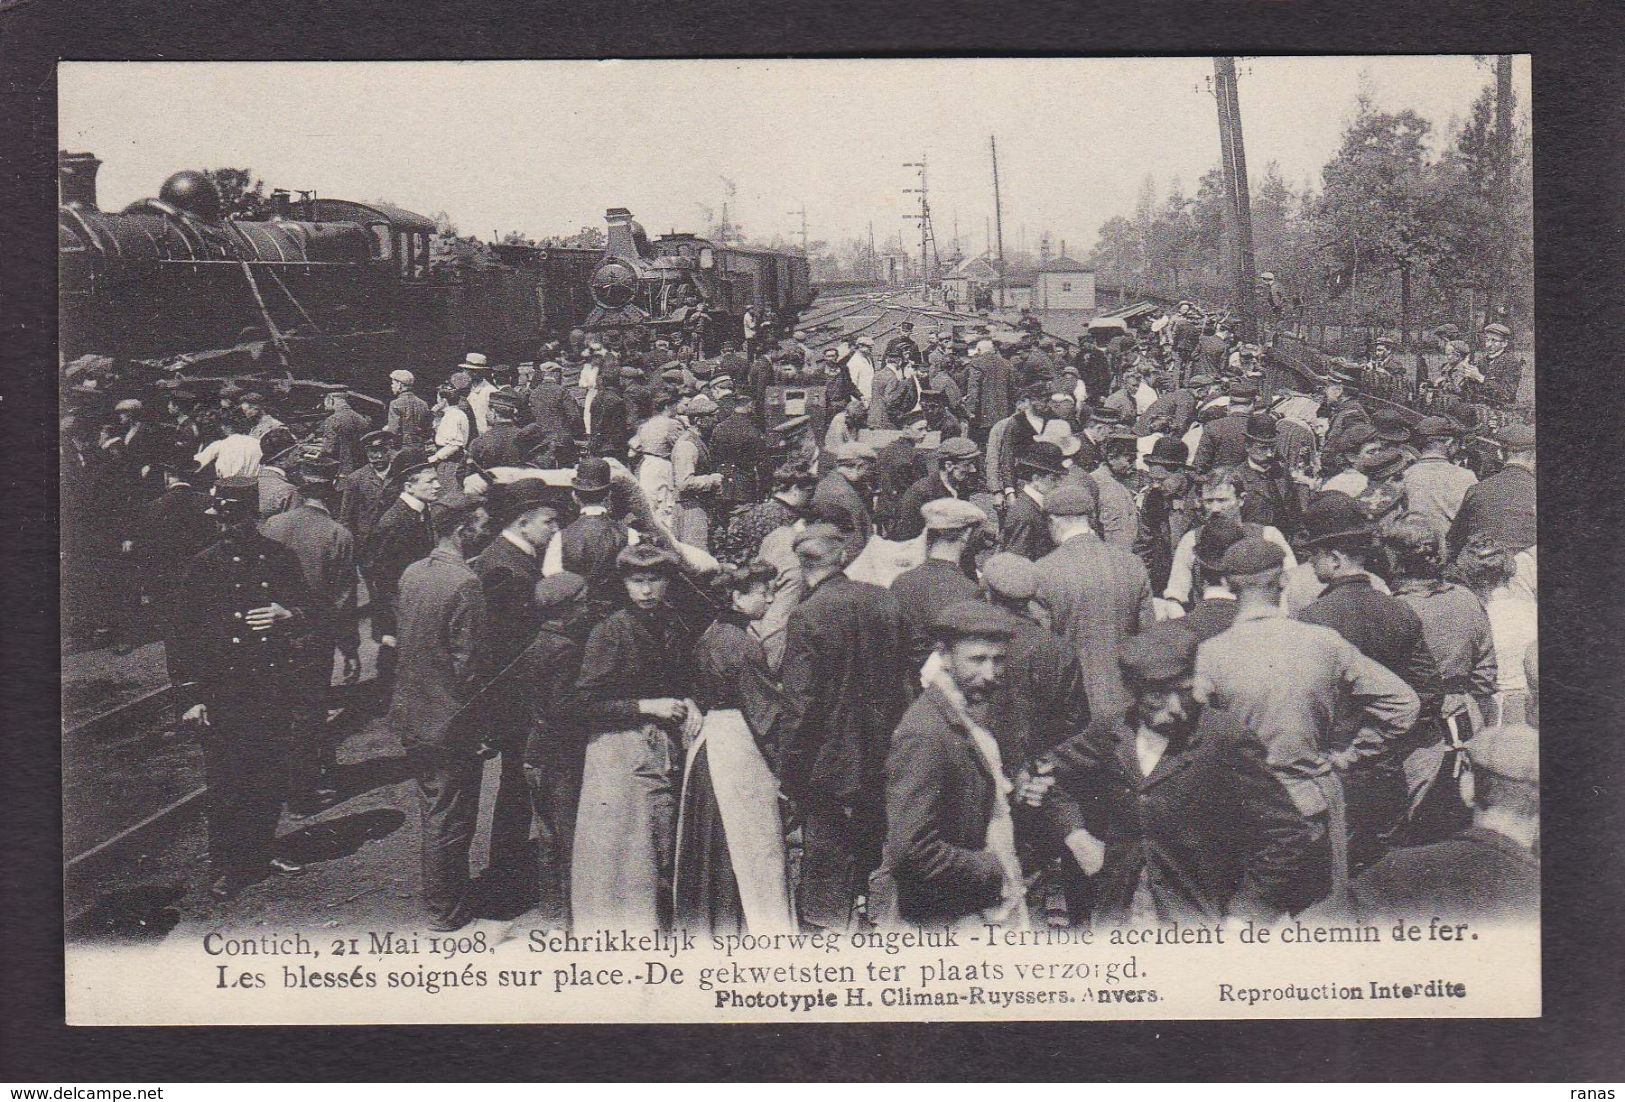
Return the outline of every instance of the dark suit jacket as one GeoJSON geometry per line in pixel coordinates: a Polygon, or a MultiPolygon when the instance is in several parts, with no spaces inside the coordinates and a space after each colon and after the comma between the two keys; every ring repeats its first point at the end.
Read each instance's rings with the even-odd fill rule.
{"type": "Polygon", "coordinates": [[[421,398],[410,391],[394,397],[389,406],[386,427],[395,432],[402,447],[411,448],[424,445],[432,439],[432,415],[429,405],[421,398]]]}
{"type": "Polygon", "coordinates": [[[338,521],[349,529],[355,538],[358,550],[365,548],[380,517],[389,503],[385,497],[386,487],[382,476],[369,464],[353,471],[340,482],[341,499],[338,521]]]}
{"type": "Polygon", "coordinates": [[[1239,415],[1228,415],[1205,425],[1197,450],[1194,465],[1198,471],[1205,472],[1215,467],[1244,465],[1247,458],[1244,438],[1247,418],[1239,415]]]}
{"type": "Polygon", "coordinates": [[[846,559],[849,563],[861,552],[873,531],[872,514],[865,495],[837,470],[832,470],[820,480],[811,499],[810,510],[818,518],[832,522],[843,531],[846,550],[846,559]]]}
{"type": "Polygon", "coordinates": [[[1352,884],[1354,909],[1361,918],[1413,920],[1418,914],[1486,921],[1524,921],[1540,916],[1540,868],[1538,859],[1512,839],[1486,828],[1474,827],[1444,842],[1394,850],[1358,876],[1352,884]]]}
{"type": "Polygon", "coordinates": [[[528,404],[534,425],[542,439],[557,446],[567,445],[581,418],[579,403],[561,383],[543,381],[536,384],[529,393],[528,404]]]}
{"type": "Polygon", "coordinates": [[[628,543],[628,532],[625,524],[606,514],[582,514],[563,529],[560,535],[562,564],[565,570],[587,578],[589,590],[595,598],[618,606],[622,591],[616,574],[615,559],[628,543]]]}
{"type": "Polygon", "coordinates": [[[603,389],[592,400],[592,431],[587,432],[584,424],[587,400],[582,399],[580,416],[577,420],[578,435],[586,436],[588,453],[597,456],[608,456],[623,460],[626,453],[630,435],[629,418],[626,399],[615,390],[603,389]]]}
{"type": "Polygon", "coordinates": [[[990,354],[973,356],[968,363],[967,409],[975,425],[987,427],[1010,415],[1014,409],[1017,396],[1014,375],[1010,363],[995,351],[990,354]]]}
{"type": "Polygon", "coordinates": [[[404,746],[471,749],[483,731],[470,712],[459,713],[489,674],[489,616],[479,579],[464,561],[453,552],[437,547],[425,558],[411,564],[401,578],[399,596],[399,659],[389,722],[404,746]]]}
{"type": "Polygon", "coordinates": [[[939,473],[927,473],[908,486],[899,498],[893,510],[891,539],[899,541],[911,540],[923,532],[924,520],[921,508],[926,502],[954,496],[944,484],[939,473]]]}
{"type": "MultiPolygon", "coordinates": [[[[354,537],[350,531],[332,518],[325,508],[306,502],[295,508],[268,519],[261,526],[262,533],[291,550],[299,560],[311,595],[310,616],[313,627],[330,634],[331,641],[346,655],[356,655],[359,644],[356,615],[357,585],[358,580],[354,537]]],[[[310,657],[313,662],[331,664],[331,651],[310,657]]]]}
{"type": "Polygon", "coordinates": [[[1523,467],[1508,466],[1468,489],[1449,531],[1448,546],[1452,560],[1475,534],[1484,533],[1493,538],[1496,543],[1510,552],[1525,550],[1534,545],[1536,537],[1536,484],[1534,474],[1523,467]]]}
{"type": "Polygon", "coordinates": [[[1066,641],[1038,622],[1021,617],[1007,651],[1005,684],[994,697],[989,713],[996,723],[992,730],[998,740],[1005,771],[1013,775],[1018,768],[1059,743],[1082,732],[1090,722],[1090,708],[1077,655],[1066,641]]]}
{"type": "Polygon", "coordinates": [[[324,421],[321,427],[321,442],[325,454],[339,463],[341,474],[348,474],[367,461],[361,438],[372,430],[371,421],[350,407],[334,410],[324,421]]]}
{"type": "Polygon", "coordinates": [[[1149,776],[1142,774],[1135,750],[1136,729],[1121,720],[1100,721],[1054,750],[1057,782],[1046,805],[1061,836],[1081,826],[1106,844],[1105,863],[1097,876],[1096,919],[1121,922],[1129,912],[1143,869],[1160,918],[1215,920],[1230,914],[1267,918],[1306,904],[1317,859],[1317,831],[1299,812],[1284,787],[1266,765],[1262,743],[1223,711],[1206,709],[1188,746],[1167,749],[1149,776]]]}
{"type": "Polygon", "coordinates": [[[1024,490],[1018,489],[1006,504],[1001,531],[1001,542],[1004,549],[1036,562],[1056,548],[1050,533],[1048,517],[1024,490]]]}
{"type": "Polygon", "coordinates": [[[887,744],[905,705],[905,626],[896,600],[888,590],[836,574],[815,585],[789,615],[782,673],[785,701],[781,722],[783,784],[792,798],[878,815],[882,801],[882,785],[887,744]]]}
{"type": "Polygon", "coordinates": [[[1216,598],[1202,598],[1180,622],[1197,637],[1199,642],[1203,642],[1227,630],[1233,625],[1237,604],[1234,599],[1216,598]]]}
{"type": "Polygon", "coordinates": [[[973,740],[938,687],[927,688],[904,715],[893,736],[886,760],[886,863],[896,881],[899,910],[903,919],[916,924],[949,923],[999,902],[1004,874],[998,858],[984,847],[996,793],[995,782],[973,740]]]}
{"type": "Polygon", "coordinates": [[[889,532],[897,516],[901,498],[911,486],[927,474],[927,465],[924,455],[909,438],[901,437],[882,448],[877,456],[874,475],[878,498],[877,511],[886,521],[885,529],[889,532]]]}
{"type": "Polygon", "coordinates": [[[908,661],[910,696],[918,685],[917,673],[936,644],[932,625],[935,616],[948,605],[960,600],[975,600],[979,595],[978,586],[958,564],[928,558],[923,563],[904,572],[892,581],[890,589],[906,622],[908,630],[908,661]]]}
{"type": "Polygon", "coordinates": [[[434,548],[435,540],[426,509],[421,512],[414,510],[397,498],[380,517],[363,556],[363,575],[367,582],[374,629],[377,634],[396,635],[396,609],[399,581],[406,568],[414,562],[427,556],[434,548]]]}
{"type": "Polygon", "coordinates": [[[1334,629],[1360,651],[1402,678],[1420,696],[1420,721],[1437,715],[1442,693],[1437,664],[1425,641],[1420,618],[1408,604],[1395,597],[1375,591],[1366,575],[1338,579],[1326,585],[1319,598],[1298,613],[1297,620],[1334,629]]]}
{"type": "Polygon", "coordinates": [[[184,483],[170,487],[158,498],[142,506],[133,526],[134,553],[137,559],[149,570],[165,576],[177,576],[190,559],[220,538],[213,518],[204,514],[209,502],[207,495],[184,483]]]}

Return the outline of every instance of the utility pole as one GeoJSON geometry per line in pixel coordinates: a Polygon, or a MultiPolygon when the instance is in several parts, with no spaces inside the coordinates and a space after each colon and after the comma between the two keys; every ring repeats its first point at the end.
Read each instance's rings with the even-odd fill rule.
{"type": "Polygon", "coordinates": [[[920,162],[905,163],[904,167],[918,168],[919,185],[918,189],[904,189],[904,194],[917,194],[919,198],[919,214],[904,216],[908,219],[917,219],[920,224],[920,280],[922,297],[929,301],[930,281],[932,269],[930,254],[936,251],[936,245],[929,206],[926,158],[923,154],[920,162]]]}
{"type": "Polygon", "coordinates": [[[1234,57],[1214,57],[1215,95],[1217,100],[1224,182],[1232,232],[1232,274],[1239,338],[1251,343],[1259,338],[1255,300],[1255,267],[1249,189],[1239,109],[1236,66],[1234,57]]]}
{"type": "Polygon", "coordinates": [[[877,277],[878,267],[873,224],[872,219],[868,225],[869,234],[868,247],[868,275],[871,282],[875,281],[877,277]]]}
{"type": "Polygon", "coordinates": [[[1498,287],[1493,288],[1491,302],[1486,304],[1485,324],[1493,320],[1494,297],[1498,291],[1504,308],[1511,308],[1511,280],[1509,270],[1514,247],[1512,230],[1513,168],[1512,131],[1512,58],[1508,55],[1498,55],[1497,61],[1496,152],[1497,158],[1497,207],[1501,215],[1501,264],[1496,274],[1498,287]]]}
{"type": "Polygon", "coordinates": [[[788,212],[789,216],[800,216],[800,233],[802,252],[803,256],[806,256],[808,251],[808,235],[805,205],[803,204],[800,210],[796,211],[788,212]]]}
{"type": "Polygon", "coordinates": [[[1005,291],[1006,287],[1005,264],[1002,234],[1002,207],[996,146],[996,136],[990,135],[990,149],[992,157],[993,178],[995,197],[995,224],[997,228],[997,268],[999,280],[998,287],[998,303],[1001,310],[1005,308],[1005,291]]]}

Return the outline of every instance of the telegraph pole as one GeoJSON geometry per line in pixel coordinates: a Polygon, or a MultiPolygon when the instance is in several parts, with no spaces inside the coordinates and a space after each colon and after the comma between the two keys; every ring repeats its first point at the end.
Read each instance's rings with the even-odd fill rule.
{"type": "Polygon", "coordinates": [[[803,204],[800,210],[787,213],[791,216],[799,216],[800,220],[800,233],[802,252],[803,256],[807,255],[808,249],[808,235],[805,205],[803,204]]]}
{"type": "Polygon", "coordinates": [[[929,300],[931,265],[929,255],[936,248],[928,199],[927,167],[926,158],[923,154],[920,162],[905,163],[904,167],[918,168],[920,186],[916,189],[904,189],[904,194],[917,194],[919,198],[919,214],[904,216],[909,219],[917,219],[920,224],[920,271],[922,296],[929,300]]]}
{"type": "Polygon", "coordinates": [[[998,304],[1002,311],[1005,306],[1005,265],[1002,234],[1002,207],[996,146],[996,136],[990,135],[990,149],[992,158],[993,178],[995,197],[995,222],[997,233],[998,304]]]}
{"type": "MultiPolygon", "coordinates": [[[[1496,152],[1498,158],[1497,171],[1497,204],[1502,220],[1501,264],[1496,274],[1498,286],[1492,290],[1492,295],[1499,291],[1503,307],[1509,308],[1511,303],[1511,280],[1508,270],[1513,251],[1512,216],[1513,180],[1512,119],[1512,58],[1508,55],[1498,55],[1497,62],[1496,152]]],[[[1493,298],[1486,308],[1486,325],[1493,319],[1493,298]]]]}
{"type": "Polygon", "coordinates": [[[1214,57],[1215,96],[1217,101],[1225,190],[1232,231],[1232,275],[1239,336],[1243,341],[1252,342],[1258,340],[1258,322],[1255,304],[1255,265],[1249,188],[1240,118],[1235,59],[1231,57],[1214,57]]]}

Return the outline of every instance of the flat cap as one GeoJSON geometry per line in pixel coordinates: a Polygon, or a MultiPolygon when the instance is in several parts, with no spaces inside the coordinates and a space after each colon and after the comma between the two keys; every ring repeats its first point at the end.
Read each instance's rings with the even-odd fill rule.
{"type": "Polygon", "coordinates": [[[687,400],[685,412],[690,416],[703,416],[717,413],[719,408],[715,400],[704,394],[697,394],[687,400]]]}
{"type": "Polygon", "coordinates": [[[1415,432],[1417,436],[1428,439],[1453,437],[1461,435],[1461,426],[1450,418],[1439,416],[1424,417],[1415,427],[1415,432]]]}
{"type": "Polygon", "coordinates": [[[1497,322],[1488,324],[1484,326],[1482,332],[1489,334],[1496,334],[1508,340],[1512,338],[1512,332],[1508,326],[1497,322]]]}
{"type": "Polygon", "coordinates": [[[577,462],[570,486],[574,490],[585,492],[593,492],[608,489],[612,482],[612,472],[609,464],[604,458],[587,456],[577,462]]]}
{"type": "Polygon", "coordinates": [[[862,441],[849,441],[839,444],[830,450],[836,462],[860,460],[874,461],[877,457],[877,450],[872,444],[862,441]]]}
{"type": "Polygon", "coordinates": [[[144,404],[139,399],[131,398],[127,398],[119,401],[114,405],[115,412],[141,412],[144,408],[144,404]]]}
{"type": "Polygon", "coordinates": [[[1372,415],[1371,422],[1375,428],[1378,436],[1385,440],[1397,443],[1404,443],[1410,441],[1413,435],[1411,426],[1405,419],[1403,415],[1394,410],[1380,408],[1372,415]]]}
{"type": "Polygon", "coordinates": [[[1275,418],[1269,413],[1260,411],[1252,414],[1247,418],[1244,435],[1247,440],[1258,442],[1275,442],[1277,435],[1277,424],[1275,418]]]}
{"type": "Polygon", "coordinates": [[[1356,462],[1357,469],[1373,481],[1385,481],[1403,472],[1410,464],[1410,459],[1404,450],[1395,447],[1381,449],[1356,462]]]}
{"type": "Polygon", "coordinates": [[[924,503],[920,508],[926,530],[951,531],[980,525],[987,519],[982,510],[969,502],[951,498],[941,498],[924,503]]]}
{"type": "Polygon", "coordinates": [[[1280,568],[1284,565],[1285,554],[1282,548],[1259,536],[1244,536],[1225,551],[1219,562],[1219,571],[1228,577],[1240,577],[1259,574],[1280,568]]]}
{"type": "Polygon", "coordinates": [[[391,381],[398,382],[404,385],[410,386],[415,383],[415,377],[412,372],[404,369],[395,369],[388,374],[391,381]]]}
{"type": "Polygon", "coordinates": [[[1187,382],[1187,386],[1193,388],[1199,388],[1214,385],[1215,381],[1212,376],[1199,373],[1191,377],[1187,382]]]}
{"type": "Polygon", "coordinates": [[[1069,480],[1045,495],[1043,505],[1045,513],[1052,517],[1078,516],[1095,517],[1099,510],[1098,490],[1092,478],[1074,482],[1069,480]]]}
{"type": "Polygon", "coordinates": [[[337,460],[318,455],[302,457],[296,468],[296,475],[301,484],[324,485],[336,482],[340,475],[340,465],[337,460]]]}
{"type": "Polygon", "coordinates": [[[794,536],[792,543],[792,549],[799,552],[803,545],[816,542],[830,541],[839,542],[843,540],[843,534],[835,525],[826,521],[820,521],[810,524],[794,536]]]}
{"type": "Polygon", "coordinates": [[[1495,438],[1497,443],[1510,450],[1527,450],[1536,446],[1536,433],[1533,426],[1522,424],[1510,424],[1500,429],[1495,438]]]}
{"type": "Polygon", "coordinates": [[[990,591],[1008,599],[1017,600],[1030,600],[1036,593],[1038,577],[1034,564],[1022,556],[1009,552],[999,552],[988,558],[981,567],[982,580],[990,591]]]}
{"type": "Polygon", "coordinates": [[[568,500],[568,490],[563,487],[555,487],[538,478],[523,478],[510,482],[494,483],[487,492],[489,509],[495,521],[505,526],[534,509],[547,506],[563,510],[568,500]]]}
{"type": "Polygon", "coordinates": [[[1162,682],[1186,676],[1193,672],[1198,644],[1197,636],[1177,620],[1158,621],[1138,634],[1127,637],[1119,644],[1117,652],[1118,664],[1125,678],[1139,683],[1162,682]]]}
{"type": "Polygon", "coordinates": [[[949,604],[937,613],[932,622],[933,631],[939,639],[948,640],[968,638],[1009,639],[1014,633],[1015,622],[1007,613],[983,601],[964,599],[949,604]]]}
{"type": "Polygon", "coordinates": [[[1474,736],[1467,744],[1467,752],[1474,768],[1508,780],[1532,784],[1539,783],[1539,738],[1536,729],[1525,724],[1508,724],[1486,729],[1474,736]]]}
{"type": "Polygon", "coordinates": [[[567,571],[539,579],[533,590],[533,603],[538,610],[546,612],[573,599],[586,588],[586,579],[581,575],[567,571]]]}
{"type": "Polygon", "coordinates": [[[1369,535],[1371,531],[1368,517],[1358,502],[1349,495],[1338,491],[1322,492],[1311,500],[1303,511],[1302,523],[1306,543],[1311,546],[1339,538],[1369,535]]]}
{"type": "Polygon", "coordinates": [[[960,436],[951,438],[942,442],[937,449],[937,454],[940,459],[946,459],[956,461],[979,458],[981,454],[981,450],[977,444],[967,437],[960,436]]]}
{"type": "Polygon", "coordinates": [[[645,541],[623,548],[616,557],[616,568],[623,575],[637,573],[674,571],[678,565],[678,559],[672,553],[653,543],[645,541]]]}
{"type": "Polygon", "coordinates": [[[1231,382],[1226,388],[1226,392],[1231,398],[1240,399],[1252,399],[1258,397],[1259,389],[1255,382],[1244,379],[1239,379],[1231,382]]]}

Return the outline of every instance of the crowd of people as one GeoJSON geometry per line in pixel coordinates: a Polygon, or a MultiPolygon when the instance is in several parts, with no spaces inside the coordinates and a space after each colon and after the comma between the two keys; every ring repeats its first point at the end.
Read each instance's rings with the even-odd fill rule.
{"type": "Polygon", "coordinates": [[[381,424],[332,395],[321,424],[296,434],[258,393],[172,386],[160,411],[128,397],[108,427],[64,424],[64,509],[118,496],[123,550],[142,564],[141,590],[161,627],[182,718],[201,734],[209,776],[213,892],[225,899],[271,870],[298,871],[275,846],[280,808],[313,815],[339,798],[323,721],[332,684],[360,680],[363,623],[377,646],[377,698],[417,773],[425,917],[436,931],[534,909],[577,928],[846,929],[856,924],[1073,924],[1278,917],[1308,910],[1530,917],[1538,905],[1534,429],[1507,416],[1486,440],[1484,410],[1510,406],[1505,327],[1487,326],[1481,357],[1450,347],[1421,420],[1361,396],[1367,371],[1400,372],[1397,360],[1333,365],[1322,379],[1289,385],[1268,354],[1187,302],[1131,331],[1074,346],[1045,335],[1035,317],[825,345],[757,320],[715,357],[681,334],[605,343],[578,330],[516,367],[473,353],[431,394],[400,369],[381,424]],[[488,866],[476,879],[470,857],[487,761],[497,759],[488,866]],[[778,416],[784,387],[818,396],[802,414],[778,416]]]}

